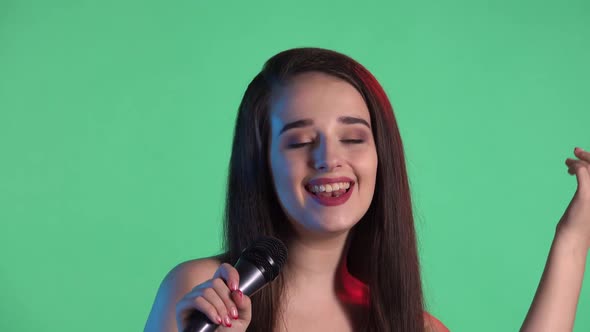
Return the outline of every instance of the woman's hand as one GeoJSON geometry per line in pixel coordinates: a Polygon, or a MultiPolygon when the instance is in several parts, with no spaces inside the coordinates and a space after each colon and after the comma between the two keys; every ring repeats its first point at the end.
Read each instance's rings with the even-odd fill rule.
{"type": "Polygon", "coordinates": [[[525,332],[533,331],[535,332],[572,331],[574,324],[578,301],[581,289],[587,256],[590,245],[590,153],[575,148],[574,153],[578,159],[567,158],[566,162],[569,174],[576,175],[578,186],[574,196],[556,227],[556,232],[542,276],[536,293],[520,331],[525,332]]]}
{"type": "Polygon", "coordinates": [[[195,310],[199,311],[207,316],[210,321],[219,325],[215,332],[241,332],[246,331],[251,319],[251,303],[248,297],[238,290],[239,280],[239,275],[236,269],[228,263],[222,263],[216,271],[212,279],[196,286],[176,304],[176,316],[178,332],[183,332],[188,324],[187,320],[190,314],[195,310]]]}
{"type": "Polygon", "coordinates": [[[578,186],[574,196],[557,226],[557,234],[579,241],[585,250],[590,249],[590,153],[581,149],[575,148],[574,153],[578,159],[567,158],[565,163],[568,167],[568,173],[572,175],[576,175],[578,186]]]}

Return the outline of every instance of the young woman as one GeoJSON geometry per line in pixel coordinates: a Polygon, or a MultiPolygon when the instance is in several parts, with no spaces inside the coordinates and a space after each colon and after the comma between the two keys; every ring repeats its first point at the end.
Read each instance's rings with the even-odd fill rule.
{"type": "MultiPolygon", "coordinates": [[[[369,71],[349,57],[333,51],[316,48],[298,48],[281,52],[267,61],[263,69],[248,86],[239,108],[230,164],[225,215],[224,255],[183,262],[170,271],[162,283],[146,325],[145,331],[182,331],[186,325],[186,316],[193,310],[202,311],[211,321],[219,323],[218,331],[381,331],[449,331],[440,321],[425,312],[411,201],[402,142],[390,102],[381,86],[369,71]],[[273,236],[282,240],[289,249],[288,260],[277,279],[250,299],[237,290],[239,276],[233,266],[242,250],[261,236],[273,236]]],[[[577,219],[568,223],[567,233],[579,239],[590,232],[590,220],[579,220],[582,215],[588,219],[589,165],[578,159],[572,166],[586,177],[584,202],[577,205],[577,219]]],[[[527,323],[534,325],[553,313],[548,299],[541,296],[527,323]]],[[[547,282],[554,283],[561,275],[550,275],[547,282]]]]}

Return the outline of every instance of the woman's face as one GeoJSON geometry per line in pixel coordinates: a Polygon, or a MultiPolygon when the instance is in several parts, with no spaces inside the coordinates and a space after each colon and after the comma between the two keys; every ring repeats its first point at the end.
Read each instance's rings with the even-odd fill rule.
{"type": "Polygon", "coordinates": [[[276,93],[271,102],[271,132],[269,151],[269,162],[276,193],[284,211],[299,234],[336,234],[346,232],[352,228],[368,210],[374,193],[378,159],[371,128],[370,116],[367,106],[359,92],[351,85],[342,79],[319,72],[307,72],[296,76],[287,86],[276,93]]]}

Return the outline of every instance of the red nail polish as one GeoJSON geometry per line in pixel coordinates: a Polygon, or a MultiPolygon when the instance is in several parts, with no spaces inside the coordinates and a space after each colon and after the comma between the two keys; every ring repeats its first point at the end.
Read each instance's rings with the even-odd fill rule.
{"type": "Polygon", "coordinates": [[[237,289],[238,294],[241,300],[243,298],[243,294],[242,291],[238,290],[237,289]]]}
{"type": "Polygon", "coordinates": [[[238,317],[238,313],[236,308],[232,308],[231,310],[231,314],[233,319],[237,319],[238,317]]]}

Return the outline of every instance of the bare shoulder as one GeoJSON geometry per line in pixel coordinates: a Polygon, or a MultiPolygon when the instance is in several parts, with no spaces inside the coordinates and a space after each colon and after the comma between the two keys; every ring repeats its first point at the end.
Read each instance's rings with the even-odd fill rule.
{"type": "Polygon", "coordinates": [[[175,266],[165,277],[162,283],[170,284],[170,286],[181,287],[190,287],[191,289],[195,286],[211,278],[217,269],[221,264],[221,260],[220,256],[212,256],[203,258],[195,259],[183,262],[175,266]]]}
{"type": "Polygon", "coordinates": [[[449,329],[439,320],[435,317],[429,313],[425,311],[424,313],[425,331],[428,332],[449,332],[449,329]]]}
{"type": "Polygon", "coordinates": [[[175,308],[177,302],[179,301],[196,286],[212,278],[215,272],[221,263],[221,256],[208,257],[190,260],[180,263],[174,267],[166,274],[161,283],[158,290],[146,323],[144,331],[176,331],[175,308]]]}

